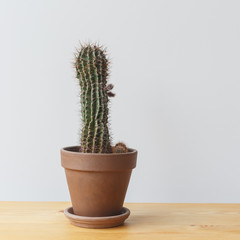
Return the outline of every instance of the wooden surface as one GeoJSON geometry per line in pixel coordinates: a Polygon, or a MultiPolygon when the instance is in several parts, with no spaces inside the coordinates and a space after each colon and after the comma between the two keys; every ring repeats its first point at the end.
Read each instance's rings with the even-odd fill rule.
{"type": "Polygon", "coordinates": [[[125,204],[131,211],[131,215],[124,225],[116,228],[106,229],[89,229],[79,228],[71,225],[64,215],[63,210],[71,204],[64,202],[0,202],[0,240],[48,240],[52,239],[57,240],[125,240],[139,240],[143,239],[150,240],[181,240],[187,239],[192,240],[200,240],[204,239],[211,240],[229,240],[233,239],[240,240],[240,204],[146,204],[125,204]]]}

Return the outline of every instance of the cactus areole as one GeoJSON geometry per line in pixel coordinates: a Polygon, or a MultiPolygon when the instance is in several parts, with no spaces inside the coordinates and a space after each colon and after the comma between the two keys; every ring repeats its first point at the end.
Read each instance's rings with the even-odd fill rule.
{"type": "Polygon", "coordinates": [[[81,94],[81,110],[82,118],[81,143],[80,151],[86,153],[111,153],[112,150],[108,125],[108,116],[109,110],[108,106],[109,98],[115,96],[115,94],[111,92],[113,85],[106,82],[109,74],[109,62],[106,54],[106,50],[101,47],[96,45],[86,44],[87,45],[82,45],[80,51],[77,53],[75,65],[76,69],[76,76],[79,81],[81,94]]]}

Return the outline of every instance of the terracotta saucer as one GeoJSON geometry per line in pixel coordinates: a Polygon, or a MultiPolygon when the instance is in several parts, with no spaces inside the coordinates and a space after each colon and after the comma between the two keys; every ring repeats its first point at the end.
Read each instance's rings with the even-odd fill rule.
{"type": "Polygon", "coordinates": [[[130,214],[130,210],[127,208],[123,207],[120,214],[118,215],[113,216],[97,217],[78,216],[73,213],[73,208],[71,207],[69,207],[64,210],[64,212],[65,216],[69,219],[72,224],[79,227],[90,228],[109,228],[118,226],[124,223],[124,221],[128,218],[130,214]]]}

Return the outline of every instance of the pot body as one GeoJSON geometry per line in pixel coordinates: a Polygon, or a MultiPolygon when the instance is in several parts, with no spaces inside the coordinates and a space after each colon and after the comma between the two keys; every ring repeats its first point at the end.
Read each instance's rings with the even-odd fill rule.
{"type": "Polygon", "coordinates": [[[130,148],[128,153],[113,153],[107,154],[85,153],[81,153],[78,146],[74,146],[61,149],[61,161],[62,165],[65,169],[66,176],[71,199],[74,213],[76,215],[93,217],[110,216],[120,214],[129,182],[132,170],[136,165],[137,151],[130,148]]]}

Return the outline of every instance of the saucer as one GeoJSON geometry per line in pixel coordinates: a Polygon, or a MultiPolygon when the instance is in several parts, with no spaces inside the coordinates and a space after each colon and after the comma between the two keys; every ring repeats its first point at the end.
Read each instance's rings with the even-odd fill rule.
{"type": "Polygon", "coordinates": [[[118,226],[124,223],[124,221],[128,218],[130,214],[130,210],[127,208],[123,207],[119,215],[112,216],[96,217],[79,216],[74,214],[73,212],[73,208],[71,207],[69,207],[64,210],[64,212],[65,216],[69,219],[72,224],[79,227],[90,228],[109,228],[118,226]]]}

